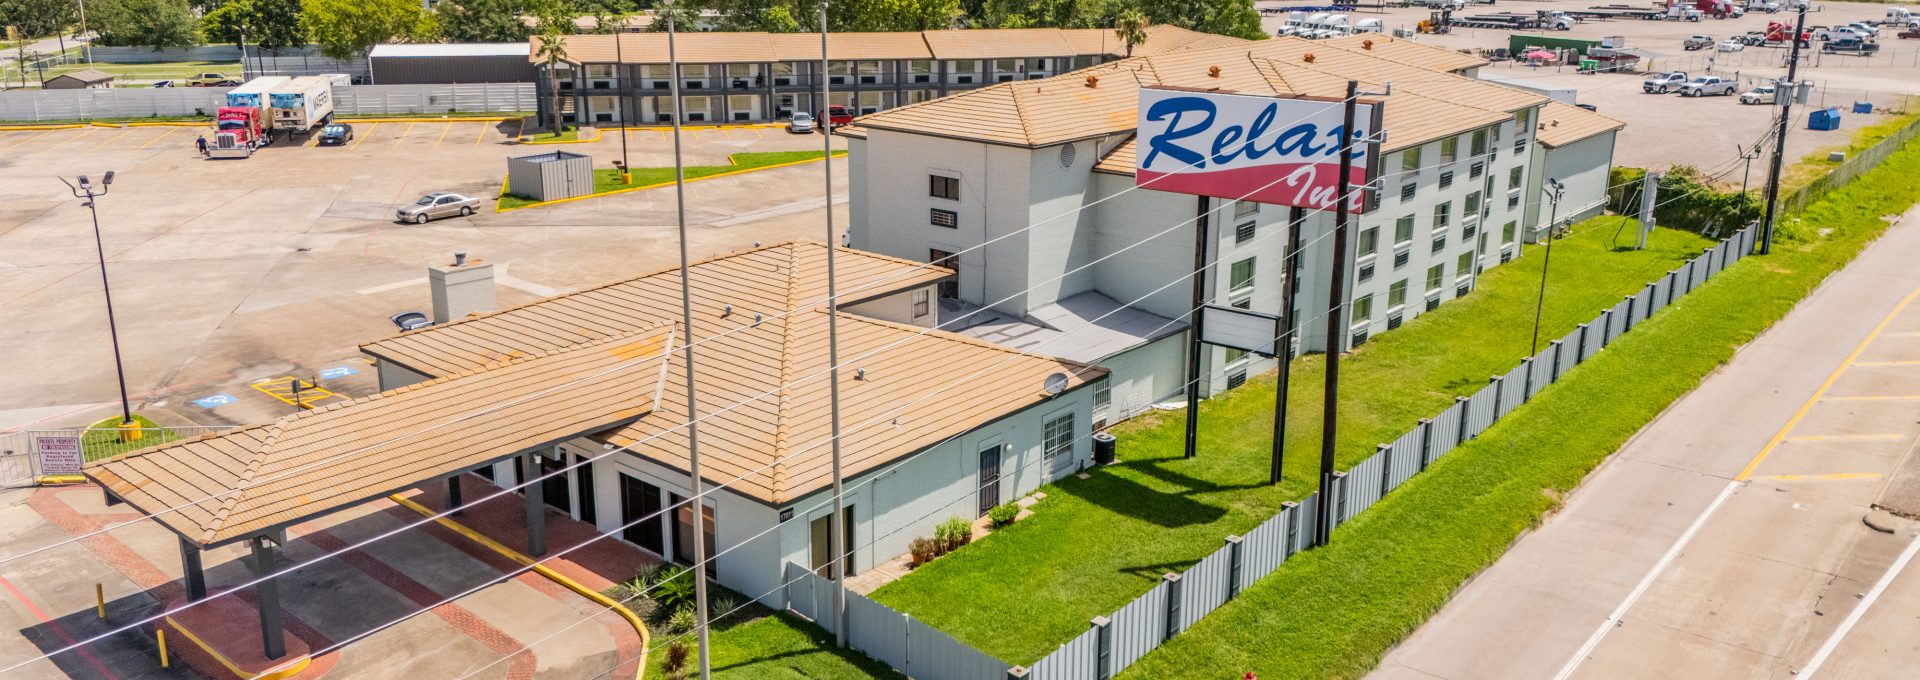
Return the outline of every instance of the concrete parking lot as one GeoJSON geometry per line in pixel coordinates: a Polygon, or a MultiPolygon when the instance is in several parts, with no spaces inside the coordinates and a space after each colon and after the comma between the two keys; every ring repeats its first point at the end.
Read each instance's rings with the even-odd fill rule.
{"type": "MultiPolygon", "coordinates": [[[[1482,76],[1537,88],[1577,91],[1577,101],[1629,124],[1619,137],[1615,164],[1659,169],[1682,163],[1708,169],[1730,164],[1742,146],[1750,146],[1763,137],[1774,112],[1767,106],[1741,106],[1734,97],[1682,98],[1677,95],[1650,95],[1640,92],[1641,73],[1580,75],[1571,67],[1504,63],[1484,67],[1482,76]]],[[[1880,119],[1881,114],[1844,115],[1837,131],[1807,131],[1805,114],[1816,108],[1837,106],[1847,111],[1854,101],[1868,101],[1879,110],[1912,110],[1911,95],[1920,94],[1920,41],[1899,39],[1883,30],[1881,54],[1871,57],[1825,55],[1806,49],[1800,76],[1817,84],[1810,106],[1797,106],[1786,155],[1789,162],[1825,149],[1845,146],[1854,130],[1880,119]]],[[[1737,53],[1686,52],[1681,45],[1691,35],[1702,34],[1721,39],[1766,28],[1769,21],[1792,22],[1793,14],[1784,12],[1696,22],[1625,20],[1583,22],[1567,32],[1521,31],[1527,34],[1594,39],[1623,36],[1627,46],[1652,57],[1643,67],[1660,70],[1684,70],[1697,75],[1707,73],[1709,57],[1713,75],[1739,78],[1743,91],[1759,80],[1785,75],[1786,49],[1749,47],[1737,53]]],[[[1513,31],[1493,29],[1456,29],[1448,35],[1414,35],[1419,42],[1464,50],[1506,48],[1513,31]]],[[[1808,26],[1880,19],[1888,4],[1820,1],[1808,19],[1808,26]]],[[[1538,9],[1573,9],[1605,4],[1588,0],[1502,0],[1494,5],[1472,5],[1455,16],[1500,12],[1529,13],[1538,9]]],[[[1425,8],[1392,8],[1382,11],[1362,10],[1351,14],[1352,18],[1381,18],[1385,30],[1411,29],[1431,15],[1425,8]]],[[[1287,20],[1286,14],[1264,16],[1263,25],[1271,34],[1287,20]]],[[[1737,168],[1722,180],[1737,188],[1741,173],[1737,168]]],[[[1755,173],[1764,172],[1764,159],[1754,162],[1755,173]]],[[[1260,2],[1257,6],[1285,6],[1280,2],[1260,2]]]]}
{"type": "MultiPolygon", "coordinates": [[[[142,127],[0,132],[0,341],[10,348],[0,365],[9,382],[0,397],[0,428],[92,422],[117,410],[118,393],[89,213],[57,178],[118,172],[110,194],[97,202],[133,407],[167,424],[252,424],[293,410],[265,381],[321,376],[323,388],[348,397],[369,393],[375,380],[354,346],[392,333],[388,314],[430,308],[424,269],[460,251],[496,263],[503,306],[667,267],[677,262],[674,192],[668,187],[552,206],[409,226],[393,222],[393,209],[427,191],[450,190],[493,198],[505,172],[505,157],[559,149],[590,154],[599,168],[621,157],[621,135],[608,130],[598,142],[563,146],[515,145],[519,123],[417,121],[356,124],[356,139],[340,148],[281,142],[245,160],[202,160],[193,147],[200,128],[142,127]]],[[[696,258],[774,240],[825,237],[820,163],[811,163],[691,183],[687,190],[691,253],[696,258]]],[[[689,165],[723,165],[731,152],[820,149],[818,135],[789,135],[778,128],[690,129],[684,137],[689,165]]],[[[624,135],[632,167],[671,166],[671,138],[662,130],[630,130],[624,135]]],[[[836,201],[844,225],[844,189],[836,201]]]]}

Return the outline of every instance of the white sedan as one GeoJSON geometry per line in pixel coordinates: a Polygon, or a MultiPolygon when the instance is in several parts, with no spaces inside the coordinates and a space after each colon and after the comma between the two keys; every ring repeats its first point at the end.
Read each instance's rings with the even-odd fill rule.
{"type": "Polygon", "coordinates": [[[1731,38],[1719,43],[1716,48],[1718,52],[1739,52],[1744,50],[1745,43],[1737,38],[1731,38]]]}

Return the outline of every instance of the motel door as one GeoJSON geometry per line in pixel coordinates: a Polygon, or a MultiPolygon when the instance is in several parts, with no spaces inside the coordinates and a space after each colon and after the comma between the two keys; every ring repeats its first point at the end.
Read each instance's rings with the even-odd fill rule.
{"type": "Polygon", "coordinates": [[[984,516],[992,509],[1000,504],[1000,456],[1002,447],[999,442],[979,451],[979,463],[978,516],[984,516]]]}
{"type": "MultiPolygon", "coordinates": [[[[810,564],[815,573],[824,578],[832,578],[828,568],[832,547],[830,541],[831,513],[812,520],[811,525],[811,547],[810,564]]],[[[846,551],[846,559],[843,564],[843,569],[850,575],[854,573],[853,554],[855,543],[855,526],[853,520],[853,506],[847,505],[843,512],[843,547],[846,551]]]]}
{"type": "Polygon", "coordinates": [[[959,298],[959,262],[957,256],[951,252],[935,249],[929,249],[929,263],[934,265],[951,269],[956,272],[953,277],[941,281],[938,285],[938,293],[940,298],[959,298]]]}
{"type": "Polygon", "coordinates": [[[622,508],[622,524],[626,526],[622,535],[624,539],[660,556],[666,556],[663,526],[664,518],[656,515],[662,508],[662,492],[659,487],[624,474],[619,474],[622,508]]]}

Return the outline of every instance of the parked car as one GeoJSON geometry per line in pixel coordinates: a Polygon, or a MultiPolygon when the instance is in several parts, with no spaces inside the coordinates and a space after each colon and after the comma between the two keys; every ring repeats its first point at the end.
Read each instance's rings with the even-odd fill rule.
{"type": "Polygon", "coordinates": [[[1770,83],[1760,85],[1738,96],[1738,100],[1740,104],[1751,105],[1770,104],[1774,103],[1777,89],[1775,84],[1770,83]]]}
{"type": "Polygon", "coordinates": [[[155,88],[167,88],[174,87],[174,81],[170,80],[163,80],[159,81],[155,81],[151,86],[155,88]]]}
{"type": "Polygon", "coordinates": [[[787,127],[788,132],[798,134],[806,134],[814,132],[816,128],[815,121],[811,114],[804,112],[796,112],[788,119],[787,127]]]}
{"type": "Polygon", "coordinates": [[[351,125],[336,123],[324,125],[320,130],[317,144],[323,146],[330,145],[343,145],[354,138],[354,131],[351,125]]]}
{"type": "Polygon", "coordinates": [[[837,105],[831,105],[823,112],[817,118],[825,118],[831,126],[839,126],[850,125],[853,120],[853,114],[851,109],[845,106],[837,105]]]}
{"type": "Polygon", "coordinates": [[[1740,52],[1746,46],[1744,42],[1737,38],[1730,38],[1717,44],[1716,50],[1723,53],[1730,52],[1740,52]]]}
{"type": "Polygon", "coordinates": [[[397,212],[398,221],[424,224],[432,219],[457,215],[465,217],[472,215],[480,205],[480,199],[449,192],[435,192],[427,194],[413,204],[400,208],[397,212]]]}
{"type": "Polygon", "coordinates": [[[1647,93],[1654,93],[1663,94],[1680,88],[1688,79],[1688,74],[1680,71],[1673,71],[1657,74],[1646,78],[1643,82],[1643,91],[1647,93]]]}
{"type": "Polygon", "coordinates": [[[238,86],[240,81],[221,73],[207,72],[198,74],[186,80],[188,86],[198,87],[238,86]]]}
{"type": "Polygon", "coordinates": [[[1680,87],[1680,93],[1683,97],[1722,96],[1735,94],[1736,86],[1735,82],[1714,76],[1701,76],[1688,81],[1680,87]]]}
{"type": "Polygon", "coordinates": [[[1832,40],[1821,46],[1822,52],[1826,54],[1839,54],[1844,53],[1868,56],[1875,54],[1881,46],[1875,43],[1853,38],[1832,40]]]}
{"type": "Polygon", "coordinates": [[[1866,23],[1860,22],[1851,22],[1842,26],[1864,34],[1868,38],[1877,38],[1880,32],[1878,28],[1866,23]]]}
{"type": "Polygon", "coordinates": [[[1694,51],[1704,49],[1714,45],[1715,41],[1711,36],[1703,35],[1693,35],[1685,40],[1683,44],[1684,51],[1694,51]]]}
{"type": "Polygon", "coordinates": [[[1902,39],[1920,39],[1920,29],[1913,29],[1899,33],[1898,37],[1902,39]]]}
{"type": "Polygon", "coordinates": [[[1822,27],[1811,30],[1814,39],[1821,41],[1843,40],[1850,38],[1865,40],[1872,37],[1863,31],[1849,26],[1837,26],[1835,27],[1822,27]]]}
{"type": "Polygon", "coordinates": [[[402,332],[415,330],[433,325],[431,320],[425,313],[418,311],[405,311],[390,316],[390,321],[396,325],[402,332]]]}

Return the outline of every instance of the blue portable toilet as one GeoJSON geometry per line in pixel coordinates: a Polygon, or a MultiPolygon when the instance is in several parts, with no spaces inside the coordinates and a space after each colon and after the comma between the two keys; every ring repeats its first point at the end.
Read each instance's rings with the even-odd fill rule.
{"type": "Polygon", "coordinates": [[[1871,102],[1863,101],[1857,101],[1853,103],[1852,113],[1859,114],[1869,114],[1873,112],[1873,106],[1871,102]]]}
{"type": "Polygon", "coordinates": [[[1809,116],[1808,129],[1820,131],[1830,131],[1838,129],[1841,115],[1838,107],[1813,111],[1809,116]]]}

